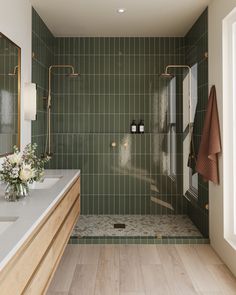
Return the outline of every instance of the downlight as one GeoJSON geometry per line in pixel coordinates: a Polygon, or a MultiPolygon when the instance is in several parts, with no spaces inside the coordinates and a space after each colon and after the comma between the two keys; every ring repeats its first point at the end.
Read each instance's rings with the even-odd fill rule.
{"type": "Polygon", "coordinates": [[[124,8],[119,8],[118,10],[117,8],[117,13],[120,14],[122,14],[126,12],[126,9],[124,8]]]}

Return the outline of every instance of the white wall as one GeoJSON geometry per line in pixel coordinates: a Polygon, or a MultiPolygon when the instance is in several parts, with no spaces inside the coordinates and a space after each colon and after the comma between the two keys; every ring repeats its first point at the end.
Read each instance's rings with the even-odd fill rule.
{"type": "Polygon", "coordinates": [[[0,31],[20,47],[21,47],[21,148],[23,146],[31,141],[31,121],[24,121],[24,106],[26,103],[24,100],[24,88],[25,82],[31,82],[31,29],[31,5],[29,0],[0,0],[0,31]]]}
{"type": "MultiPolygon", "coordinates": [[[[222,21],[231,11],[236,5],[236,0],[212,0],[209,6],[209,85],[211,86],[215,83],[217,92],[219,116],[220,117],[221,135],[223,134],[223,122],[222,118],[223,114],[222,112],[223,108],[223,79],[222,75],[223,71],[222,58],[222,21]]],[[[223,156],[221,156],[219,160],[219,167],[221,184],[218,186],[211,184],[209,189],[210,199],[209,203],[210,205],[210,238],[213,247],[230,269],[236,276],[236,251],[228,244],[224,238],[223,228],[223,184],[222,182],[223,178],[223,156]]],[[[224,177],[228,177],[225,174],[224,177]]]]}

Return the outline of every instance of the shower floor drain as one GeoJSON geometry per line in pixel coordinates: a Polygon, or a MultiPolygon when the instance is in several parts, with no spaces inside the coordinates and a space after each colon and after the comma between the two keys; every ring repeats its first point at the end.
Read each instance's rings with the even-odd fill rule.
{"type": "Polygon", "coordinates": [[[122,223],[116,223],[115,225],[114,223],[114,228],[117,229],[125,229],[126,225],[122,223]]]}

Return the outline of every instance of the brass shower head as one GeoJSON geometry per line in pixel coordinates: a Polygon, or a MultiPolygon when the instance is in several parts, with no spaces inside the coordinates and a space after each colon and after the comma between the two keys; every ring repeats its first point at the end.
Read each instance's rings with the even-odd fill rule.
{"type": "Polygon", "coordinates": [[[70,78],[74,78],[80,76],[80,73],[76,73],[74,72],[66,75],[70,78]]]}
{"type": "Polygon", "coordinates": [[[167,79],[171,79],[175,76],[174,75],[166,72],[165,73],[161,73],[160,76],[162,78],[167,79]]]}

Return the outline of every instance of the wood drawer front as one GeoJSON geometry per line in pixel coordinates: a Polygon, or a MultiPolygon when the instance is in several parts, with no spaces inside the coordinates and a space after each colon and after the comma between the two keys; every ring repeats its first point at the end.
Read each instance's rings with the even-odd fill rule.
{"type": "Polygon", "coordinates": [[[80,200],[78,198],[66,219],[62,225],[58,233],[49,248],[33,277],[29,284],[23,293],[29,295],[38,295],[45,294],[48,286],[54,273],[66,246],[73,228],[74,224],[75,224],[79,214],[79,204],[80,200]]]}
{"type": "Polygon", "coordinates": [[[80,185],[80,181],[78,178],[71,188],[65,195],[62,199],[50,212],[41,223],[39,227],[35,231],[32,235],[30,239],[20,248],[18,252],[3,270],[0,274],[0,285],[1,295],[17,294],[21,294],[25,287],[28,283],[41,260],[58,231],[65,218],[75,201],[79,196],[80,185]]]}

